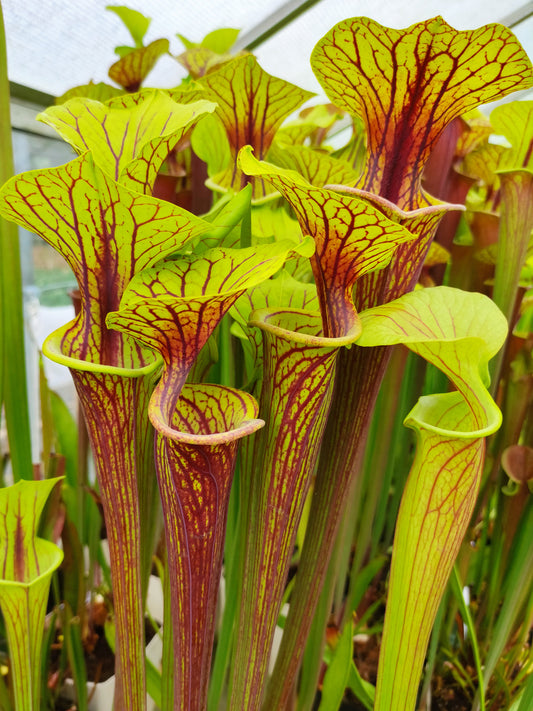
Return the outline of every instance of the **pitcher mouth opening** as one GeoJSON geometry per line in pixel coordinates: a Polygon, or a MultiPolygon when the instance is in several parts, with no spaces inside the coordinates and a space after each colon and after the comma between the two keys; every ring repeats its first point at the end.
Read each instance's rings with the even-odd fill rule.
{"type": "Polygon", "coordinates": [[[64,354],[62,348],[62,343],[64,335],[72,326],[75,321],[71,321],[53,332],[45,339],[42,349],[43,354],[51,360],[74,370],[99,373],[105,373],[127,377],[142,377],[151,373],[161,367],[163,361],[160,355],[148,348],[136,345],[139,356],[138,364],[132,361],[130,365],[125,364],[121,366],[104,363],[94,360],[78,358],[64,354]]]}
{"type": "Polygon", "coordinates": [[[250,394],[225,386],[210,384],[184,384],[175,412],[169,422],[163,415],[162,410],[153,397],[150,403],[148,413],[151,422],[160,435],[177,442],[200,446],[210,446],[229,443],[253,433],[265,425],[264,420],[257,418],[258,404],[250,394]],[[209,398],[209,406],[205,405],[205,398],[209,398]]]}
{"type": "Polygon", "coordinates": [[[402,220],[410,220],[414,219],[418,216],[432,214],[439,214],[451,211],[459,211],[463,212],[467,209],[463,204],[441,201],[427,193],[423,193],[428,200],[428,204],[409,210],[405,210],[386,198],[366,190],[346,185],[338,184],[328,184],[323,187],[325,189],[359,198],[369,203],[373,206],[381,210],[386,216],[395,221],[402,220]]]}
{"type": "Polygon", "coordinates": [[[270,332],[286,340],[312,347],[334,348],[344,346],[348,346],[355,342],[361,333],[361,327],[358,316],[354,318],[350,327],[342,337],[327,337],[323,335],[322,318],[320,312],[313,312],[297,309],[273,309],[263,308],[253,312],[250,317],[249,324],[270,332]]]}

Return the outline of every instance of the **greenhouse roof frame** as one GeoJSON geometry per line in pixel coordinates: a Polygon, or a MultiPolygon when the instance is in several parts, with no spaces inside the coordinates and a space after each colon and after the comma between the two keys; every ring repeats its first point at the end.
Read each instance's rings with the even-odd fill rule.
{"type": "MultiPolygon", "coordinates": [[[[533,1],[508,0],[504,14],[499,0],[486,0],[466,3],[462,0],[414,0],[408,4],[387,0],[377,3],[366,0],[277,0],[277,5],[267,5],[259,0],[248,0],[247,4],[227,1],[221,4],[200,0],[188,5],[171,0],[132,0],[124,4],[152,18],[146,41],[166,36],[171,42],[170,55],[162,56],[149,76],[146,85],[164,87],[176,86],[187,73],[175,58],[183,49],[175,32],[179,32],[193,41],[199,41],[209,32],[222,26],[242,29],[236,47],[252,49],[265,70],[321,95],[321,90],[309,65],[309,56],[314,45],[338,20],[357,15],[367,15],[385,25],[400,28],[439,14],[456,29],[469,29],[491,22],[500,22],[512,28],[529,55],[533,57],[533,1]]],[[[90,80],[110,82],[106,72],[115,59],[114,45],[131,43],[131,38],[116,14],[105,9],[110,0],[84,0],[68,4],[58,0],[2,0],[7,39],[8,69],[13,95],[44,105],[73,86],[86,83],[90,80]]]]}

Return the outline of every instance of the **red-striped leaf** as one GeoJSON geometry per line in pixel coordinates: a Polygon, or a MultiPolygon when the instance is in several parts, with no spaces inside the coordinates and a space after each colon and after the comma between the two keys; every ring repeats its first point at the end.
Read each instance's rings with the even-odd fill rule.
{"type": "Polygon", "coordinates": [[[182,387],[194,360],[224,314],[244,291],[266,279],[279,270],[293,245],[289,242],[237,250],[215,249],[202,253],[201,257],[189,256],[173,262],[164,262],[150,270],[146,270],[134,278],[127,289],[119,311],[109,315],[107,321],[110,328],[121,330],[162,355],[165,365],[164,374],[151,401],[150,418],[159,430],[169,434],[171,428],[170,423],[182,387]]]}
{"type": "Polygon", "coordinates": [[[293,245],[286,242],[239,250],[209,249],[199,257],[189,256],[173,262],[165,262],[134,277],[125,293],[119,312],[108,315],[108,326],[122,330],[160,353],[164,362],[163,375],[150,401],[149,416],[158,432],[158,475],[162,496],[170,565],[181,573],[171,581],[175,663],[174,696],[180,708],[204,709],[213,639],[213,615],[222,557],[227,501],[233,468],[236,440],[262,425],[253,414],[250,422],[251,396],[211,386],[184,387],[186,377],[196,357],[224,314],[245,289],[267,279],[280,268],[293,245]],[[245,413],[232,427],[221,421],[235,411],[235,399],[246,401],[245,413]]]}
{"type": "Polygon", "coordinates": [[[153,91],[122,95],[119,100],[105,104],[90,99],[74,98],[59,106],[50,107],[38,115],[38,119],[53,127],[79,154],[90,150],[96,164],[115,180],[128,187],[146,194],[151,194],[155,178],[163,162],[171,151],[193,127],[202,116],[216,108],[214,103],[205,101],[183,104],[176,103],[165,92],[153,91]]]}
{"type": "Polygon", "coordinates": [[[367,273],[381,269],[389,263],[398,245],[412,239],[411,232],[388,217],[394,214],[394,205],[389,205],[389,216],[358,196],[340,194],[328,189],[312,187],[299,173],[256,160],[248,147],[242,150],[239,157],[241,167],[249,174],[263,177],[273,184],[286,198],[295,210],[303,234],[312,236],[315,242],[316,250],[312,263],[324,324],[324,334],[336,336],[344,333],[350,326],[356,313],[352,297],[353,287],[357,280],[367,273]]]}
{"type": "Polygon", "coordinates": [[[64,335],[63,353],[70,356],[123,367],[128,365],[129,358],[136,360],[121,337],[105,328],[105,318],[108,312],[118,308],[123,291],[133,275],[180,247],[193,237],[210,229],[208,223],[168,203],[131,191],[115,182],[104,173],[88,153],[62,167],[40,171],[31,171],[15,177],[1,189],[0,213],[41,236],[61,253],[75,274],[81,294],[82,312],[64,335]]]}
{"type": "Polygon", "coordinates": [[[319,451],[331,399],[337,355],[343,346],[352,344],[360,334],[357,318],[339,338],[323,337],[320,314],[296,310],[263,310],[252,313],[251,324],[263,330],[264,344],[263,384],[259,412],[268,424],[254,441],[251,457],[252,481],[242,483],[246,490],[241,503],[248,510],[242,517],[248,524],[245,530],[244,579],[236,644],[232,667],[230,708],[260,709],[276,623],[279,613],[299,522],[319,451]]]}
{"type": "Polygon", "coordinates": [[[169,41],[166,39],[159,39],[152,42],[147,46],[134,49],[111,66],[108,73],[110,78],[129,92],[134,92],[138,90],[146,77],[154,66],[160,56],[168,52],[169,48],[169,41]]]}
{"type": "Polygon", "coordinates": [[[347,19],[333,27],[316,46],[312,55],[312,67],[332,102],[351,113],[362,117],[367,131],[368,156],[364,173],[358,186],[387,198],[405,209],[414,209],[427,204],[420,187],[422,171],[433,146],[447,124],[454,118],[483,103],[488,103],[517,90],[529,87],[533,82],[533,70],[528,57],[512,33],[502,25],[488,25],[477,30],[457,31],[448,25],[440,16],[414,25],[404,30],[389,29],[368,18],[347,19]]]}
{"type": "MultiPolygon", "coordinates": [[[[211,180],[213,186],[225,190],[240,190],[248,181],[237,163],[237,155],[242,146],[251,145],[260,159],[264,158],[282,121],[313,94],[303,90],[281,79],[272,76],[263,71],[252,55],[239,58],[225,64],[217,71],[206,76],[202,82],[209,90],[208,98],[218,103],[216,114],[224,126],[229,142],[231,157],[230,165],[211,180]]],[[[253,189],[253,199],[259,199],[271,192],[260,180],[252,181],[253,189]]]]}

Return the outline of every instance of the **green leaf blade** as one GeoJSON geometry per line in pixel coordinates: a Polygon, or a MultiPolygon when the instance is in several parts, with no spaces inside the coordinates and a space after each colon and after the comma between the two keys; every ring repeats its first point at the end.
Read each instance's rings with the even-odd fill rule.
{"type": "MultiPolygon", "coordinates": [[[[4,406],[14,480],[33,478],[32,452],[26,381],[26,371],[24,353],[24,339],[22,285],[19,238],[17,228],[3,219],[0,219],[0,405],[4,406]]],[[[0,183],[5,183],[14,173],[10,110],[10,92],[7,69],[7,55],[3,14],[0,5],[0,183]]]]}
{"type": "Polygon", "coordinates": [[[319,711],[338,711],[344,696],[344,692],[348,684],[351,672],[353,651],[353,627],[351,621],[346,624],[335,649],[325,675],[322,690],[319,711]]]}
{"type": "Polygon", "coordinates": [[[122,21],[130,33],[135,43],[136,47],[142,47],[144,37],[148,29],[152,19],[144,15],[140,12],[125,6],[107,5],[105,9],[115,13],[122,21]]]}

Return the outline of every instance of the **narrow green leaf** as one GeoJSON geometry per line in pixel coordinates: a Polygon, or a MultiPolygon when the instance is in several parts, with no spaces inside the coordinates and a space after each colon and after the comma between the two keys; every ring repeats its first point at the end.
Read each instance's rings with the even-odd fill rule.
{"type": "Polygon", "coordinates": [[[227,200],[223,198],[217,204],[216,208],[204,216],[204,219],[212,225],[208,236],[201,236],[199,240],[195,243],[194,252],[198,254],[202,250],[207,247],[224,247],[237,246],[237,244],[225,244],[225,238],[238,226],[241,221],[247,221],[250,210],[251,187],[247,186],[227,200]]]}
{"type": "Polygon", "coordinates": [[[50,401],[52,414],[57,437],[57,443],[58,453],[62,455],[65,459],[65,471],[67,483],[72,487],[78,486],[77,474],[78,442],[78,426],[71,413],[68,407],[57,393],[50,391],[50,401]]]}
{"type": "Polygon", "coordinates": [[[80,522],[76,517],[78,513],[76,496],[77,492],[66,485],[63,489],[62,498],[67,509],[67,516],[64,523],[61,537],[64,556],[62,567],[62,590],[61,599],[77,615],[85,620],[87,614],[85,597],[87,585],[85,575],[85,552],[79,535],[83,518],[80,522]]]}
{"type": "Polygon", "coordinates": [[[242,220],[241,227],[240,244],[241,248],[251,247],[252,243],[252,224],[251,193],[250,196],[250,201],[248,205],[248,208],[245,213],[242,220]]]}
{"type": "Polygon", "coordinates": [[[79,618],[73,617],[71,609],[67,609],[64,618],[65,624],[63,628],[63,633],[67,650],[67,655],[76,692],[77,707],[78,711],[88,711],[86,662],[81,635],[80,622],[79,618]]]}
{"type": "Polygon", "coordinates": [[[349,687],[355,695],[358,700],[363,704],[368,711],[373,711],[375,695],[375,687],[370,683],[364,680],[361,676],[355,664],[352,660],[348,682],[349,687]]]}
{"type": "Polygon", "coordinates": [[[498,617],[492,634],[491,643],[485,659],[483,678],[483,685],[486,690],[497,663],[513,631],[516,620],[530,596],[533,589],[533,553],[531,544],[530,535],[533,525],[533,504],[531,497],[522,515],[521,524],[513,541],[513,552],[503,588],[503,603],[498,612],[498,617]]]}
{"type": "Polygon", "coordinates": [[[353,627],[351,621],[346,624],[333,653],[325,675],[322,690],[321,702],[319,707],[319,711],[338,711],[351,675],[353,662],[353,627]]]}
{"type": "Polygon", "coordinates": [[[481,681],[479,688],[479,704],[480,711],[485,711],[485,695],[482,681],[483,677],[483,673],[475,624],[470,613],[470,609],[464,597],[463,588],[456,565],[454,566],[451,578],[451,586],[462,617],[468,631],[470,643],[472,648],[478,681],[481,681]]]}
{"type": "MultiPolygon", "coordinates": [[[[40,672],[41,684],[41,699],[49,699],[51,694],[48,688],[48,678],[50,667],[50,656],[52,644],[55,640],[57,628],[56,626],[58,613],[57,609],[53,609],[49,616],[43,632],[43,640],[41,656],[41,668],[40,672]]],[[[0,709],[4,710],[2,695],[0,691],[0,709]]],[[[6,708],[8,711],[12,711],[12,707],[8,704],[6,708]]]]}
{"type": "Polygon", "coordinates": [[[372,560],[362,569],[358,573],[350,591],[349,608],[350,612],[355,612],[365,593],[369,588],[372,581],[388,560],[386,556],[381,555],[372,560]]]}
{"type": "MultiPolygon", "coordinates": [[[[33,479],[31,437],[27,396],[26,375],[24,352],[23,309],[19,238],[17,229],[10,223],[0,217],[0,404],[4,405],[14,480],[33,479]]],[[[10,103],[10,94],[7,69],[7,57],[3,16],[0,4],[0,185],[13,175],[13,160],[11,134],[10,103]]]]}
{"type": "Polygon", "coordinates": [[[146,675],[147,691],[157,707],[161,709],[161,693],[162,677],[161,673],[151,661],[146,657],[146,675]]]}
{"type": "MultiPolygon", "coordinates": [[[[207,711],[217,711],[221,700],[226,679],[228,666],[230,662],[234,631],[234,626],[237,613],[239,592],[236,588],[237,576],[228,576],[227,537],[226,535],[226,550],[224,563],[225,569],[226,597],[223,614],[222,623],[217,634],[217,644],[209,686],[207,711]]],[[[233,565],[238,566],[239,562],[235,560],[238,545],[235,540],[231,552],[233,565]]]]}
{"type": "Polygon", "coordinates": [[[107,5],[106,9],[117,14],[124,24],[130,33],[135,43],[136,47],[143,47],[143,40],[151,22],[151,18],[144,15],[140,12],[125,6],[107,5]]]}
{"type": "Polygon", "coordinates": [[[518,707],[516,709],[513,705],[511,711],[529,711],[533,706],[533,675],[530,675],[527,681],[520,700],[518,707]]]}
{"type": "MultiPolygon", "coordinates": [[[[321,671],[326,641],[324,633],[330,616],[331,606],[331,597],[329,593],[335,573],[336,561],[332,556],[329,562],[325,585],[322,590],[318,604],[314,613],[309,633],[306,638],[305,649],[302,659],[298,685],[297,711],[307,711],[313,707],[321,671]]],[[[270,679],[267,689],[267,697],[269,688],[277,683],[275,673],[270,679]]],[[[291,605],[294,600],[294,585],[293,588],[291,605]]]]}

